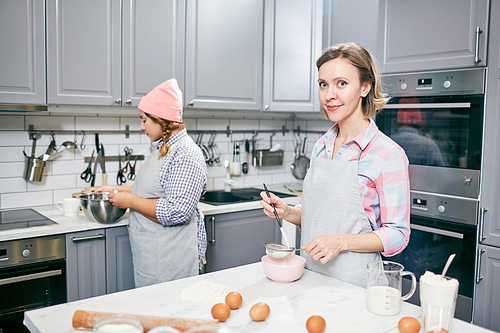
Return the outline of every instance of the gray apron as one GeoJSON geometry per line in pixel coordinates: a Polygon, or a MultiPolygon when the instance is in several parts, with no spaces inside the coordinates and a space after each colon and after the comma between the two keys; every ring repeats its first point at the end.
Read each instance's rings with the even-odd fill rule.
{"type": "MultiPolygon", "coordinates": [[[[130,214],[129,233],[133,258],[135,286],[140,287],[196,275],[199,273],[198,265],[197,230],[196,209],[188,224],[166,227],[147,218],[138,212],[131,210],[130,214]]],[[[174,144],[170,154],[158,160],[159,153],[156,148],[137,173],[131,194],[146,198],[165,198],[165,193],[160,183],[160,175],[163,162],[168,163],[176,144],[174,144]]]]}
{"type": "MultiPolygon", "coordinates": [[[[301,246],[305,246],[315,238],[322,235],[335,234],[358,234],[371,233],[372,229],[363,206],[358,183],[358,164],[361,151],[357,161],[338,161],[326,158],[313,158],[309,169],[304,181],[303,187],[301,227],[302,227],[301,246]]],[[[376,260],[381,260],[380,252],[366,253],[343,251],[325,264],[315,260],[310,256],[301,251],[302,255],[306,258],[306,267],[311,270],[320,273],[366,288],[367,286],[368,275],[366,271],[367,263],[376,260]]]]}

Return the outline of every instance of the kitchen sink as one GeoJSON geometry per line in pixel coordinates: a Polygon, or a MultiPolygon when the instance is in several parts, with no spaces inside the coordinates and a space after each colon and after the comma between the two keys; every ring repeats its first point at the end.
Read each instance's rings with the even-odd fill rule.
{"type": "MultiPolygon", "coordinates": [[[[256,188],[243,188],[241,189],[234,189],[230,192],[226,192],[223,190],[212,191],[208,191],[201,197],[200,202],[209,204],[214,205],[220,205],[258,201],[262,199],[259,193],[264,190],[256,188]]],[[[287,197],[294,196],[291,194],[286,193],[271,191],[276,195],[282,198],[287,197]]]]}

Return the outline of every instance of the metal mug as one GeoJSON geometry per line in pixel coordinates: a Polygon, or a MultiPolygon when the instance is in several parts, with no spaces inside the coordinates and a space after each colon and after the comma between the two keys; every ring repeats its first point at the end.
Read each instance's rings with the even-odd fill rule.
{"type": "Polygon", "coordinates": [[[399,313],[401,309],[402,301],[407,300],[414,294],[416,287],[416,277],[412,272],[404,271],[404,266],[398,263],[389,261],[374,261],[367,264],[367,271],[369,275],[367,286],[367,309],[371,312],[380,315],[395,315],[399,313]],[[412,280],[412,285],[410,290],[406,295],[402,296],[402,276],[409,275],[412,280]]]}

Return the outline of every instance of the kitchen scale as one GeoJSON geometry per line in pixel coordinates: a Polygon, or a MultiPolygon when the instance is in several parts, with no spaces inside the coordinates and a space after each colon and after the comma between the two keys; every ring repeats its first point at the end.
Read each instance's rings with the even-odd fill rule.
{"type": "Polygon", "coordinates": [[[57,223],[42,215],[30,208],[28,209],[7,210],[1,211],[0,209],[0,231],[3,230],[20,229],[57,224],[57,223]]]}

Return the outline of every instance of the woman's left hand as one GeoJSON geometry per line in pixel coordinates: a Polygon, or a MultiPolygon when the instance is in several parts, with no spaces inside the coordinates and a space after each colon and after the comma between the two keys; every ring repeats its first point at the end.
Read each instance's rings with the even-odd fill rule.
{"type": "Polygon", "coordinates": [[[110,202],[117,207],[125,209],[130,207],[130,203],[132,199],[133,195],[131,193],[127,192],[120,192],[116,193],[110,193],[108,196],[110,202]]]}
{"type": "Polygon", "coordinates": [[[306,254],[310,255],[315,260],[319,260],[322,264],[326,264],[330,260],[337,256],[343,250],[344,246],[343,241],[343,235],[325,235],[314,238],[311,242],[306,245],[301,247],[302,250],[305,250],[306,254]]]}

